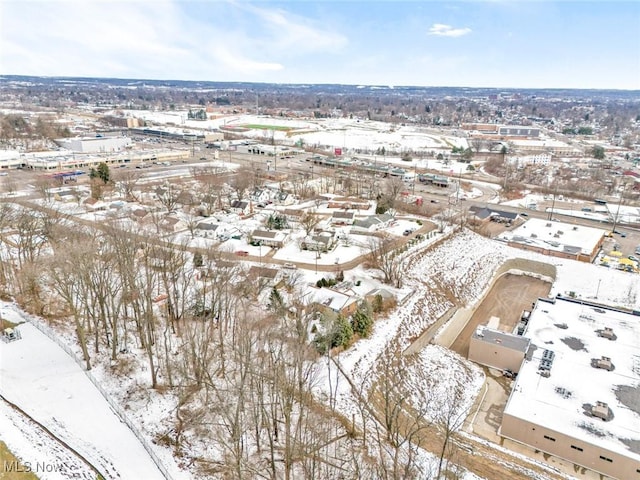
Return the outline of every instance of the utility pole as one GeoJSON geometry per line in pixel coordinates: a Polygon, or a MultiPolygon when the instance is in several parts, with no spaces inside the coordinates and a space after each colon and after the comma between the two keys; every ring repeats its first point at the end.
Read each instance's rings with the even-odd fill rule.
{"type": "Polygon", "coordinates": [[[551,221],[553,217],[553,214],[555,206],[556,192],[554,191],[553,195],[552,206],[549,213],[548,218],[549,221],[551,221]]]}
{"type": "Polygon", "coordinates": [[[274,166],[274,171],[277,172],[277,156],[275,140],[274,134],[275,132],[272,128],[272,142],[273,146],[274,166]]]}
{"type": "Polygon", "coordinates": [[[412,190],[412,194],[415,195],[415,187],[417,179],[417,163],[418,162],[414,163],[414,172],[412,190]]]}
{"type": "Polygon", "coordinates": [[[622,189],[620,192],[620,196],[617,207],[616,213],[614,219],[612,230],[612,232],[615,232],[617,224],[618,224],[619,213],[621,205],[623,198],[624,192],[626,185],[627,184],[623,184],[622,189]]]}

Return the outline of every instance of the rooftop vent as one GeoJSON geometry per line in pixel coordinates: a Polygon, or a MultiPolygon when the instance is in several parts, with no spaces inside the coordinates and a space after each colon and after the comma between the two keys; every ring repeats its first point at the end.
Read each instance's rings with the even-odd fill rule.
{"type": "Polygon", "coordinates": [[[531,236],[531,238],[537,238],[537,235],[534,233],[532,233],[531,236]]]}
{"type": "Polygon", "coordinates": [[[573,226],[573,228],[571,228],[575,231],[579,229],[578,228],[577,226],[573,226]]]}
{"type": "Polygon", "coordinates": [[[553,225],[550,223],[546,223],[546,227],[550,227],[553,225]]]}
{"type": "Polygon", "coordinates": [[[556,387],[555,390],[555,392],[562,396],[563,398],[567,399],[571,397],[572,396],[572,392],[565,389],[566,388],[560,387],[556,387]]]}
{"type": "Polygon", "coordinates": [[[555,357],[555,353],[552,350],[546,349],[543,352],[543,359],[548,360],[552,362],[555,357]]]}
{"type": "Polygon", "coordinates": [[[611,420],[612,412],[608,405],[605,402],[597,401],[595,405],[591,407],[591,414],[595,417],[601,418],[602,420],[607,421],[611,420]]]}
{"type": "Polygon", "coordinates": [[[539,365],[538,370],[538,374],[546,378],[549,377],[555,354],[553,351],[546,349],[543,352],[542,358],[539,365]]]}
{"type": "Polygon", "coordinates": [[[598,336],[612,340],[612,341],[617,339],[617,337],[613,331],[611,327],[604,327],[606,328],[597,331],[598,336]]]}
{"type": "Polygon", "coordinates": [[[592,362],[592,366],[596,368],[603,369],[610,371],[614,370],[614,366],[611,360],[611,358],[604,356],[603,356],[599,359],[593,359],[592,362]]]}

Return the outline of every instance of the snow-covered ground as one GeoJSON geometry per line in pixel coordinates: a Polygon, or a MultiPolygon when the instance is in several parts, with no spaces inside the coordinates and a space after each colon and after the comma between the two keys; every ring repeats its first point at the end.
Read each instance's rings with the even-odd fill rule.
{"type": "MultiPolygon", "coordinates": [[[[31,417],[77,451],[109,479],[163,479],[164,477],[141,443],[115,413],[78,364],[54,342],[29,323],[23,323],[18,328],[22,336],[21,340],[8,343],[0,342],[0,393],[9,401],[17,405],[31,417]]],[[[20,436],[11,434],[11,419],[5,417],[1,422],[8,425],[7,430],[3,429],[3,438],[16,455],[25,460],[33,462],[48,460],[62,464],[66,458],[58,458],[55,448],[46,449],[42,458],[38,449],[25,447],[25,442],[20,436]]],[[[15,323],[22,321],[18,312],[9,305],[3,304],[2,316],[15,323]]],[[[62,478],[42,474],[40,478],[62,478]]]]}
{"type": "MultiPolygon", "coordinates": [[[[25,470],[29,469],[42,480],[66,480],[70,479],[95,480],[96,474],[82,460],[62,445],[54,441],[35,423],[25,416],[17,412],[2,400],[0,406],[0,440],[6,443],[12,453],[16,455],[25,470]]],[[[11,469],[5,465],[3,472],[11,469]]],[[[0,478],[4,478],[3,474],[0,478]]]]}

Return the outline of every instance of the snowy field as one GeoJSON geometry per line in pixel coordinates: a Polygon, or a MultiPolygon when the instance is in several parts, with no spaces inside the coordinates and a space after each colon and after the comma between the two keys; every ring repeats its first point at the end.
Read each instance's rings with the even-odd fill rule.
{"type": "MultiPolygon", "coordinates": [[[[54,342],[30,324],[26,323],[18,327],[23,339],[9,343],[0,343],[0,356],[2,360],[0,367],[0,393],[9,401],[17,405],[29,415],[82,455],[108,479],[163,479],[164,477],[136,437],[120,420],[77,363],[54,342]]],[[[30,446],[19,436],[11,435],[10,419],[4,417],[2,423],[10,426],[2,432],[9,435],[4,440],[17,456],[27,461],[67,462],[65,458],[58,458],[53,448],[43,454],[34,446],[30,446]],[[55,461],[50,459],[50,455],[56,456],[55,461]]],[[[20,321],[19,316],[9,305],[3,303],[3,317],[13,322],[20,321]]],[[[40,478],[73,478],[44,475],[40,478]]]]}
{"type": "Polygon", "coordinates": [[[266,138],[273,137],[275,141],[292,145],[301,140],[305,144],[356,150],[376,149],[384,147],[386,151],[394,150],[401,151],[410,149],[415,151],[424,150],[450,152],[453,147],[469,148],[466,138],[454,136],[443,132],[410,125],[402,126],[362,119],[333,118],[309,120],[277,118],[259,115],[230,115],[204,121],[187,120],[187,112],[157,112],[145,110],[127,112],[132,115],[155,123],[180,125],[184,128],[190,128],[210,130],[228,127],[248,125],[264,125],[266,128],[252,128],[242,133],[245,137],[266,138]],[[271,126],[287,127],[291,130],[271,130],[271,126]]]}

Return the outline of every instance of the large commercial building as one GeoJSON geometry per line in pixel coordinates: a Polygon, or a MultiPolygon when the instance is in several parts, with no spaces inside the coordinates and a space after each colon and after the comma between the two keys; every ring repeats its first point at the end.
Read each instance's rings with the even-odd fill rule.
{"type": "Polygon", "coordinates": [[[104,153],[119,152],[132,145],[131,138],[122,136],[100,136],[65,138],[56,140],[57,144],[62,147],[73,152],[82,153],[104,153]]]}
{"type": "Polygon", "coordinates": [[[558,298],[554,300],[539,300],[531,313],[521,336],[485,331],[479,332],[486,341],[475,347],[487,350],[479,355],[491,362],[510,364],[515,356],[522,359],[512,391],[505,408],[499,434],[504,437],[530,446],[535,449],[564,459],[589,469],[620,480],[640,480],[640,317],[622,311],[584,302],[558,298]]]}
{"type": "Polygon", "coordinates": [[[577,260],[591,263],[596,257],[604,241],[606,232],[601,229],[534,218],[531,218],[521,226],[511,231],[504,232],[498,239],[506,242],[511,246],[521,249],[535,251],[546,255],[577,260]]]}

